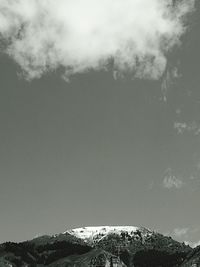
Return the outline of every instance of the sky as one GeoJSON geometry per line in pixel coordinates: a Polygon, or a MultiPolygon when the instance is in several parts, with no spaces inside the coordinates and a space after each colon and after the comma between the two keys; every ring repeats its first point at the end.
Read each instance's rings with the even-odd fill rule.
{"type": "Polygon", "coordinates": [[[0,0],[0,166],[0,242],[28,240],[37,235],[63,232],[67,229],[84,226],[113,225],[124,225],[143,226],[171,236],[180,241],[185,241],[194,246],[200,239],[200,215],[199,211],[200,193],[200,77],[199,73],[200,65],[199,3],[192,1],[176,1],[173,9],[171,1],[145,0],[127,0],[126,4],[121,0],[114,3],[108,0],[102,0],[101,4],[96,0],[61,1],[55,8],[55,1],[41,1],[31,0],[28,6],[21,0],[10,1],[0,0]]]}

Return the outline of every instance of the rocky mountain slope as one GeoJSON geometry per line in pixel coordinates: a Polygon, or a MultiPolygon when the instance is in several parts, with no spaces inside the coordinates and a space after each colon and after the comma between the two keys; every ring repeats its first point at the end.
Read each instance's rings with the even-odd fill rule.
{"type": "Polygon", "coordinates": [[[51,267],[87,267],[85,266],[94,267],[126,267],[179,267],[183,267],[195,266],[200,266],[200,248],[193,249],[183,243],[179,243],[171,238],[145,228],[129,226],[103,226],[101,227],[85,227],[68,230],[61,234],[50,236],[42,236],[29,241],[19,243],[7,242],[0,245],[0,267],[42,267],[46,266],[51,267]]]}
{"type": "Polygon", "coordinates": [[[199,267],[200,265],[200,246],[199,246],[195,248],[189,253],[188,254],[185,259],[186,260],[182,263],[181,267],[199,267]]]}

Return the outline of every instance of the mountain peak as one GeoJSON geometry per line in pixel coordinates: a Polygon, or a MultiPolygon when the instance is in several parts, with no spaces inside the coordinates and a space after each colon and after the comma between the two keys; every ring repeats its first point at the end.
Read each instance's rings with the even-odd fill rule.
{"type": "Polygon", "coordinates": [[[140,231],[143,232],[144,235],[146,232],[151,233],[151,231],[144,228],[141,228],[133,226],[89,226],[87,227],[83,227],[71,229],[64,232],[64,234],[68,233],[70,234],[86,241],[90,241],[92,242],[96,241],[98,242],[99,241],[106,236],[112,234],[119,235],[123,233],[128,233],[129,235],[133,235],[136,231],[140,231]]]}

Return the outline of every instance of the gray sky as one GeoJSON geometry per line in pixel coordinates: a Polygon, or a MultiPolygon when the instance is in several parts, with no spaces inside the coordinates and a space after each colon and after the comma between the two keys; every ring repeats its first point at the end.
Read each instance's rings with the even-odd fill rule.
{"type": "Polygon", "coordinates": [[[80,74],[74,74],[68,83],[60,77],[60,70],[51,72],[31,81],[19,77],[20,67],[10,58],[2,53],[0,57],[0,140],[1,144],[0,155],[1,166],[0,171],[0,241],[10,240],[17,241],[29,239],[38,234],[63,232],[66,228],[94,225],[126,225],[145,226],[170,235],[181,241],[199,242],[200,238],[200,215],[199,210],[200,192],[200,74],[200,53],[199,16],[196,11],[190,19],[190,28],[184,36],[180,47],[173,50],[168,57],[167,70],[163,77],[156,80],[146,79],[133,79],[131,75],[114,79],[112,71],[94,70],[80,74]]]}

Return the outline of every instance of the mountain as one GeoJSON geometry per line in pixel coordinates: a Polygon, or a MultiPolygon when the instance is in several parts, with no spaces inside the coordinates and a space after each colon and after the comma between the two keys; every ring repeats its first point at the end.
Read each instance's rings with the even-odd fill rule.
{"type": "Polygon", "coordinates": [[[189,266],[195,267],[199,267],[200,265],[200,246],[199,246],[195,248],[189,253],[188,254],[185,260],[181,266],[182,267],[191,267],[189,266]]]}
{"type": "Polygon", "coordinates": [[[31,240],[19,243],[7,242],[0,245],[0,267],[42,267],[46,266],[51,267],[132,267],[188,267],[195,263],[195,267],[200,265],[200,248],[193,249],[187,245],[174,240],[171,238],[145,228],[129,226],[100,226],[98,227],[85,227],[68,230],[63,233],[51,236],[46,235],[35,238],[31,240]]]}
{"type": "Polygon", "coordinates": [[[130,226],[100,226],[96,227],[85,227],[72,229],[65,232],[63,233],[65,234],[67,233],[83,240],[88,243],[93,244],[97,243],[102,239],[109,235],[113,234],[120,235],[124,232],[124,233],[128,233],[130,235],[134,235],[135,232],[140,229],[138,227],[130,226]]]}
{"type": "Polygon", "coordinates": [[[91,245],[102,249],[120,257],[123,262],[128,266],[150,266],[148,262],[151,262],[151,266],[161,266],[160,264],[167,267],[171,267],[181,263],[189,252],[192,250],[189,246],[186,246],[183,242],[182,244],[174,240],[170,237],[165,236],[145,228],[128,226],[117,226],[107,227],[89,227],[79,228],[71,230],[65,232],[73,235],[81,239],[85,242],[91,245]]]}

